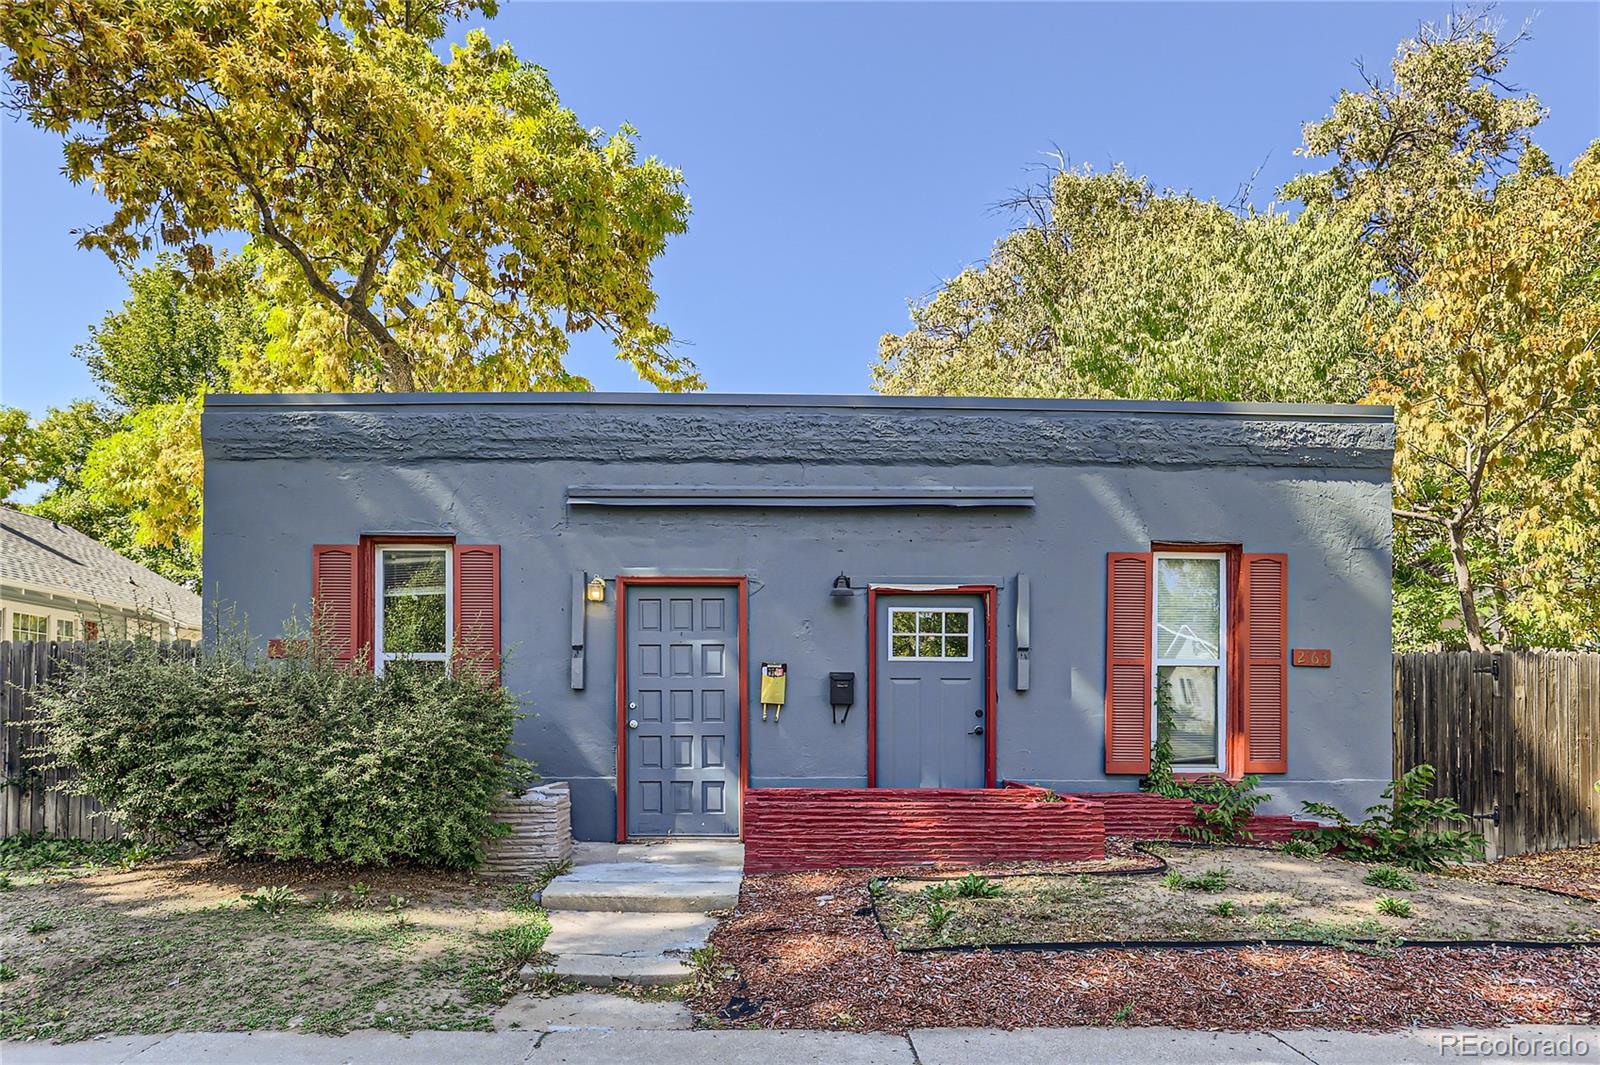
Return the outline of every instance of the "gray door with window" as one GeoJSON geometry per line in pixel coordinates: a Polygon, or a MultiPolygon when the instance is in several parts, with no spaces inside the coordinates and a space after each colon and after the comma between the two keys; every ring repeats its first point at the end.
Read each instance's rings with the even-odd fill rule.
{"type": "Polygon", "coordinates": [[[984,600],[978,595],[879,595],[877,603],[877,730],[877,786],[886,787],[982,788],[985,784],[986,667],[984,600]]]}
{"type": "Polygon", "coordinates": [[[627,832],[630,837],[739,834],[739,666],[737,590],[731,587],[634,585],[627,592],[627,832]]]}

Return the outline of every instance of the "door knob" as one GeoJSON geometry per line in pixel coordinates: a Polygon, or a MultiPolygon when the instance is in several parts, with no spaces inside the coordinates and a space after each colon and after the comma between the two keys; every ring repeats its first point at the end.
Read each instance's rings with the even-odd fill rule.
{"type": "Polygon", "coordinates": [[[627,724],[629,729],[637,729],[639,723],[637,719],[630,719],[627,724]]]}
{"type": "Polygon", "coordinates": [[[972,729],[969,734],[971,735],[980,736],[984,735],[984,727],[980,725],[972,729]]]}

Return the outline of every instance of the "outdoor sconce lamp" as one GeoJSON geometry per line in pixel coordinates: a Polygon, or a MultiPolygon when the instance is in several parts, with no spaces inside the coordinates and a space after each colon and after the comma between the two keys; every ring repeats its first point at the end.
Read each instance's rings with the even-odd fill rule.
{"type": "Polygon", "coordinates": [[[830,596],[836,600],[842,600],[850,598],[853,594],[853,590],[849,576],[842,572],[833,580],[830,596]]]}
{"type": "Polygon", "coordinates": [[[596,575],[586,585],[585,598],[590,602],[598,603],[606,601],[606,585],[603,577],[596,575]]]}

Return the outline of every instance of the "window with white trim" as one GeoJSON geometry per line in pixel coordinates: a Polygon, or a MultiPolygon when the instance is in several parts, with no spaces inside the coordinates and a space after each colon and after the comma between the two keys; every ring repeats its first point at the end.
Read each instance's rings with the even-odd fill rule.
{"type": "Polygon", "coordinates": [[[15,641],[41,641],[48,640],[48,616],[19,612],[12,613],[11,639],[15,641]]]}
{"type": "Polygon", "coordinates": [[[889,610],[890,632],[889,659],[894,660],[947,660],[972,661],[971,631],[973,612],[971,608],[956,608],[896,607],[889,610]]]}
{"type": "Polygon", "coordinates": [[[1173,768],[1189,772],[1226,772],[1226,562],[1222,554],[1156,553],[1154,559],[1153,659],[1156,683],[1152,690],[1152,737],[1159,735],[1154,702],[1164,688],[1170,700],[1170,738],[1173,768]]]}
{"type": "Polygon", "coordinates": [[[403,662],[405,669],[448,670],[448,652],[453,636],[450,548],[445,545],[385,545],[376,549],[375,653],[373,666],[379,675],[403,662]]]}
{"type": "Polygon", "coordinates": [[[69,641],[76,639],[76,622],[72,619],[56,619],[56,639],[69,641]]]}

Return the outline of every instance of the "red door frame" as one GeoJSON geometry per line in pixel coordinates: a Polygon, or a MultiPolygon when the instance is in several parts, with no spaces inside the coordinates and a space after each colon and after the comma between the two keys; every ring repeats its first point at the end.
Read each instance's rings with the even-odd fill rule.
{"type": "Polygon", "coordinates": [[[877,787],[877,657],[877,599],[879,595],[980,595],[985,601],[986,630],[985,788],[996,788],[996,733],[995,726],[997,694],[995,641],[998,585],[989,584],[925,588],[910,588],[868,587],[867,766],[867,788],[877,787]]]}
{"type": "Polygon", "coordinates": [[[736,587],[738,594],[738,634],[740,653],[738,664],[740,741],[739,746],[739,838],[743,838],[744,820],[743,811],[749,776],[748,649],[748,578],[743,576],[620,576],[614,577],[617,603],[616,689],[617,711],[617,842],[627,842],[627,719],[627,589],[632,586],[715,586],[736,587]]]}

